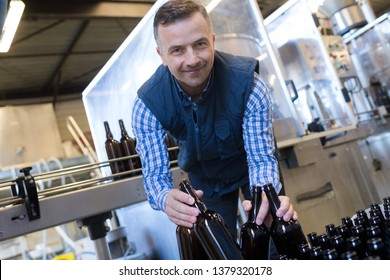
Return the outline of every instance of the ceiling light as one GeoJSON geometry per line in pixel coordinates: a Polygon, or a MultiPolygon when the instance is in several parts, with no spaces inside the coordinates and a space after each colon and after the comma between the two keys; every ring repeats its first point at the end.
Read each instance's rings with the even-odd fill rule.
{"type": "Polygon", "coordinates": [[[8,52],[8,51],[13,40],[15,34],[23,13],[25,6],[24,2],[19,0],[11,0],[8,11],[7,16],[5,20],[0,39],[0,52],[8,52]]]}

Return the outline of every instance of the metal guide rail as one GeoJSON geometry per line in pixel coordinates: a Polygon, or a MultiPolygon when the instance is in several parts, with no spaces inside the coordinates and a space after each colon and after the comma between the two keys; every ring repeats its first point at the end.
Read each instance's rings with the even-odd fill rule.
{"type": "MultiPolygon", "coordinates": [[[[0,182],[0,189],[9,188],[13,194],[9,197],[0,199],[0,241],[5,240],[73,221],[78,221],[101,215],[109,219],[105,214],[111,211],[143,201],[147,199],[144,189],[142,176],[138,175],[142,169],[135,169],[103,177],[90,179],[41,190],[37,188],[35,181],[57,178],[61,176],[82,172],[91,171],[107,166],[112,162],[134,157],[135,155],[102,162],[86,164],[49,172],[32,175],[30,174],[31,168],[27,167],[20,170],[23,175],[13,180],[0,182]]],[[[172,171],[174,175],[180,171],[176,166],[172,171]]],[[[177,161],[171,161],[171,166],[176,165],[177,161]]]]}

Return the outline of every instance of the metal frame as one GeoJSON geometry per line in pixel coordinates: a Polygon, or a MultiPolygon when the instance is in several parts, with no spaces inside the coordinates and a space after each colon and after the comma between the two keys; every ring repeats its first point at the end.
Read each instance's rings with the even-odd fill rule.
{"type": "MultiPolygon", "coordinates": [[[[143,178],[140,176],[130,178],[101,184],[93,184],[92,186],[61,192],[55,191],[52,196],[48,190],[47,195],[42,197],[41,192],[38,192],[41,215],[40,219],[30,221],[27,215],[27,211],[24,203],[16,202],[0,208],[0,241],[5,240],[58,225],[117,209],[147,200],[143,185],[143,178]]],[[[175,167],[171,170],[176,178],[181,177],[179,168],[175,167]]]]}

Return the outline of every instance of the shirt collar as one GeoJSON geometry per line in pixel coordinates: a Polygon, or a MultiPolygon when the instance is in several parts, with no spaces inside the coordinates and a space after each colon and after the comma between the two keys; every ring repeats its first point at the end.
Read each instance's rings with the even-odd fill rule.
{"type": "MultiPolygon", "coordinates": [[[[172,75],[172,77],[174,81],[178,91],[180,95],[188,100],[188,101],[193,102],[191,96],[184,91],[179,84],[176,78],[172,75]]],[[[207,91],[211,83],[213,76],[213,72],[212,70],[209,76],[208,81],[199,99],[198,103],[200,103],[206,96],[207,91]]]]}

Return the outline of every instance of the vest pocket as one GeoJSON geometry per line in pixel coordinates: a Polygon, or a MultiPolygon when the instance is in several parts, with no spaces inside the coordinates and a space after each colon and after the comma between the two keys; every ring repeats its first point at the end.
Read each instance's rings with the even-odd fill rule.
{"type": "Polygon", "coordinates": [[[230,128],[230,124],[228,119],[222,119],[218,120],[217,118],[215,125],[215,131],[217,143],[217,149],[219,153],[221,159],[225,159],[236,155],[241,151],[237,148],[239,148],[232,132],[230,128]]]}

